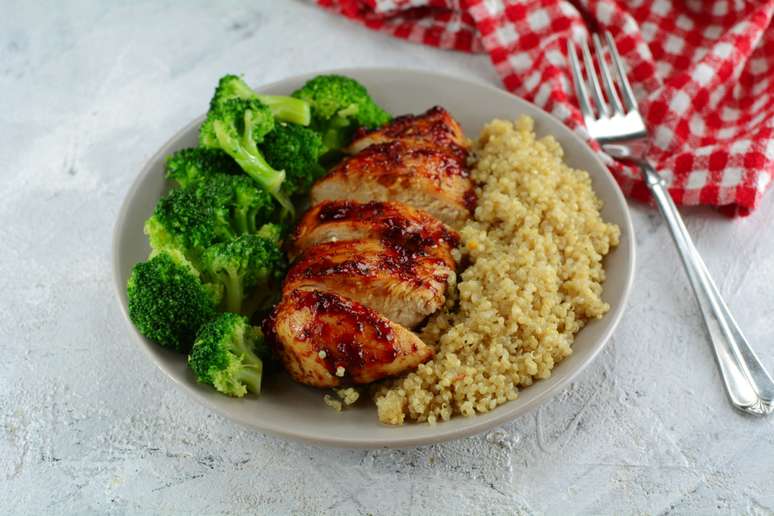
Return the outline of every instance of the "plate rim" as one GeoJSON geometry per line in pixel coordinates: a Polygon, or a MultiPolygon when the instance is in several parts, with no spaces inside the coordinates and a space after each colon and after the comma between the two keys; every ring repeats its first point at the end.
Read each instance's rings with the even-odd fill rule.
{"type": "MultiPolygon", "coordinates": [[[[118,255],[122,228],[126,225],[130,203],[157,161],[165,157],[162,151],[203,120],[203,113],[180,128],[147,159],[125,193],[112,230],[111,253],[113,289],[125,321],[136,343],[155,366],[159,369],[191,398],[224,418],[254,430],[284,438],[322,446],[366,449],[415,447],[469,437],[511,421],[526,414],[557,394],[586,370],[607,345],[618,326],[627,306],[634,280],[636,261],[636,248],[632,219],[627,201],[619,185],[612,175],[609,176],[617,202],[622,206],[624,219],[621,233],[628,236],[618,245],[626,245],[631,258],[626,269],[620,304],[612,307],[603,317],[609,319],[609,324],[586,358],[564,377],[525,403],[516,405],[508,410],[509,401],[487,413],[490,417],[483,419],[484,414],[470,416],[472,424],[443,431],[444,422],[440,421],[433,427],[437,430],[429,435],[401,437],[397,434],[401,427],[395,427],[396,438],[390,440],[327,436],[322,437],[306,431],[272,425],[270,420],[263,426],[227,411],[175,376],[165,363],[156,357],[150,347],[151,343],[140,334],[129,319],[128,308],[123,300],[125,285],[121,284],[118,255]]],[[[608,170],[607,166],[579,135],[554,116],[533,103],[506,90],[480,80],[452,74],[409,67],[345,67],[315,71],[294,75],[253,87],[257,89],[271,88],[293,79],[301,79],[321,74],[385,73],[392,74],[418,74],[433,77],[440,81],[451,80],[509,96],[517,103],[526,104],[564,127],[602,169],[608,170]]],[[[410,423],[406,425],[427,423],[410,423]]]]}

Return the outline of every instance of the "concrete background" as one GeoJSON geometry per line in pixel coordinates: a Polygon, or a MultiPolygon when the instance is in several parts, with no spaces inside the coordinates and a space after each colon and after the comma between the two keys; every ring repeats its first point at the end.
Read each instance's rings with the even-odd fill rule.
{"type": "MultiPolygon", "coordinates": [[[[774,501],[774,419],[752,419],[733,412],[726,400],[695,303],[664,225],[653,209],[632,205],[640,257],[632,301],[610,346],[577,383],[539,410],[487,434],[446,444],[401,451],[354,451],[319,448],[261,435],[228,422],[192,402],[155,368],[130,340],[113,294],[110,273],[111,230],[122,197],[143,163],[169,136],[204,109],[216,79],[225,72],[243,72],[252,85],[277,80],[287,75],[342,66],[386,65],[434,69],[497,83],[486,57],[444,52],[391,39],[297,1],[132,1],[0,2],[0,324],[0,514],[181,514],[196,513],[335,514],[691,513],[772,514],[774,501]]],[[[746,333],[770,368],[774,368],[771,287],[774,277],[774,201],[770,194],[752,217],[731,221],[705,209],[688,212],[686,223],[746,333]]]]}

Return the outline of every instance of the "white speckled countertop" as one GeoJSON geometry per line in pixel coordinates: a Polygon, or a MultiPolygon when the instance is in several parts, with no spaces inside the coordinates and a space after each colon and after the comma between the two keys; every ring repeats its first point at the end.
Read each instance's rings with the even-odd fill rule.
{"type": "MultiPolygon", "coordinates": [[[[3,1],[0,23],[0,272],[0,514],[184,514],[193,513],[340,514],[687,513],[772,514],[774,506],[774,419],[753,419],[735,413],[726,402],[698,311],[664,225],[654,210],[632,205],[640,261],[632,301],[611,344],[579,380],[545,407],[486,435],[440,445],[400,451],[352,451],[320,448],[257,434],[216,416],[184,395],[140,352],[128,334],[112,290],[110,266],[111,230],[121,199],[144,161],[175,131],[203,111],[217,77],[227,72],[244,72],[250,84],[273,81],[292,74],[333,67],[387,65],[434,69],[497,83],[487,58],[439,51],[382,36],[297,1],[209,2],[110,1],[3,1]]],[[[774,280],[774,201],[770,194],[752,217],[732,222],[706,210],[691,210],[686,223],[747,334],[768,366],[774,370],[773,284],[774,280]]]]}

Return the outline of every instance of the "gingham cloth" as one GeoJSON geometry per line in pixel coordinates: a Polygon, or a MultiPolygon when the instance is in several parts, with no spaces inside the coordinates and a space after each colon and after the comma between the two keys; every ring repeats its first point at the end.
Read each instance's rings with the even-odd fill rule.
{"type": "MultiPolygon", "coordinates": [[[[649,157],[668,183],[675,202],[688,205],[704,204],[719,206],[728,214],[745,215],[757,206],[774,172],[774,0],[616,0],[316,0],[318,4],[372,28],[404,39],[446,49],[488,53],[506,88],[547,110],[588,140],[571,82],[566,49],[567,39],[580,40],[595,31],[610,30],[629,71],[628,75],[654,141],[649,157]]],[[[627,195],[642,200],[651,198],[636,169],[615,163],[592,142],[627,195]]]]}

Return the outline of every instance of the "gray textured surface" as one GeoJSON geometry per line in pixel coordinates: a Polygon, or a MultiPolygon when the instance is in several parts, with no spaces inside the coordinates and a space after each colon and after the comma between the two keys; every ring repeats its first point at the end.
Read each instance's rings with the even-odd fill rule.
{"type": "MultiPolygon", "coordinates": [[[[733,413],[725,399],[697,311],[667,233],[655,212],[633,205],[639,252],[638,274],[630,306],[611,345],[578,382],[540,410],[487,435],[420,449],[393,451],[341,451],[301,445],[247,431],[196,406],[160,374],[128,337],[110,285],[110,235],[120,200],[141,165],[165,139],[201,111],[219,74],[243,70],[250,83],[269,82],[291,74],[338,66],[394,65],[435,69],[496,82],[486,58],[431,50],[375,34],[298,2],[228,2],[3,2],[0,23],[0,165],[0,347],[0,510],[3,514],[208,513],[473,513],[773,513],[774,502],[774,419],[756,420],[733,413]]],[[[769,222],[774,216],[774,203],[769,195],[758,212],[745,220],[729,221],[707,211],[690,212],[687,224],[752,342],[770,367],[774,367],[774,329],[765,316],[773,310],[774,241],[769,222]]]]}

